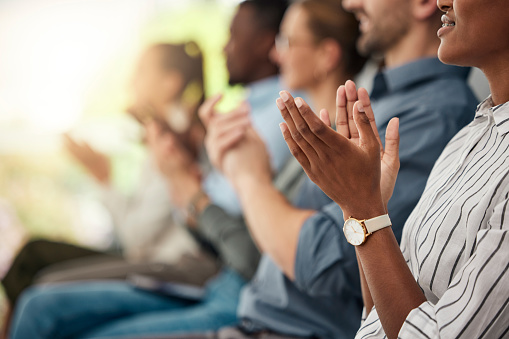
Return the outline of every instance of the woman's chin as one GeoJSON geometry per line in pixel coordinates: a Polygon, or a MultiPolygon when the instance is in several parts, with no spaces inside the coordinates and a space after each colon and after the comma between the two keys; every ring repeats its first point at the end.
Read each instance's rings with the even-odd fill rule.
{"type": "Polygon", "coordinates": [[[442,41],[438,50],[438,57],[441,62],[445,64],[455,65],[459,65],[463,66],[461,59],[462,59],[460,53],[459,53],[453,49],[445,47],[443,42],[442,41]]]}

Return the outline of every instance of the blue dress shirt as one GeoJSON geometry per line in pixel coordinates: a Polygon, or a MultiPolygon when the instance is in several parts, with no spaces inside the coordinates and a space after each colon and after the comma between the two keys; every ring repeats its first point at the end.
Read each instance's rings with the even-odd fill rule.
{"type": "MultiPolygon", "coordinates": [[[[353,338],[360,324],[362,307],[359,275],[354,247],[347,243],[342,231],[343,219],[342,211],[337,204],[331,203],[305,221],[300,233],[295,265],[295,281],[290,281],[268,256],[263,256],[254,280],[243,290],[238,312],[244,327],[254,330],[268,329],[294,336],[329,338],[353,338]]],[[[393,69],[383,70],[375,78],[371,97],[380,136],[384,141],[386,127],[391,117],[400,117],[400,156],[401,166],[393,196],[388,206],[395,234],[400,240],[403,224],[419,199],[432,166],[449,140],[465,125],[472,120],[477,101],[467,84],[468,68],[444,65],[436,58],[419,60],[393,69]]],[[[304,197],[296,197],[304,208],[306,199],[310,205],[316,203],[307,199],[316,200],[313,194],[305,193],[304,197]]],[[[313,191],[312,183],[306,181],[301,192],[313,191]]]]}

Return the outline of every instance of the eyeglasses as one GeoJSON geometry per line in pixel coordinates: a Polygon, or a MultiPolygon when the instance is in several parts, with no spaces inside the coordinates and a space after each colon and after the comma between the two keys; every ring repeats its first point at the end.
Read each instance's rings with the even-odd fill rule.
{"type": "Polygon", "coordinates": [[[291,48],[295,46],[302,45],[307,45],[314,44],[315,42],[303,40],[293,39],[288,37],[281,34],[278,34],[275,39],[275,46],[278,53],[280,53],[286,51],[291,48]]]}
{"type": "Polygon", "coordinates": [[[288,49],[289,47],[289,39],[285,36],[278,34],[275,39],[275,46],[278,53],[279,53],[288,49]]]}

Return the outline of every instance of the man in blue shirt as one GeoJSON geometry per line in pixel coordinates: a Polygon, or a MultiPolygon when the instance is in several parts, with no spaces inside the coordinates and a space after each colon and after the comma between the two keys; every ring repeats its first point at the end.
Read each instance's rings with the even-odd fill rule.
{"type": "MultiPolygon", "coordinates": [[[[335,202],[317,212],[311,209],[315,195],[308,193],[316,191],[309,180],[305,181],[295,199],[300,204],[296,206],[286,201],[272,184],[263,160],[264,153],[254,138],[247,133],[244,140],[228,150],[222,158],[235,168],[229,178],[238,192],[252,234],[264,252],[255,277],[243,290],[238,311],[241,320],[236,329],[221,329],[218,337],[225,335],[237,338],[255,338],[270,331],[273,338],[285,336],[332,338],[352,338],[360,325],[362,303],[355,250],[346,241],[342,233],[343,214],[335,202]]],[[[439,42],[435,33],[440,24],[440,15],[434,1],[409,2],[405,0],[344,0],[344,6],[355,13],[360,21],[361,37],[358,43],[359,50],[367,54],[382,54],[386,65],[375,78],[371,96],[380,136],[384,140],[386,126],[391,117],[400,117],[400,156],[401,166],[393,196],[388,207],[395,233],[399,238],[405,221],[420,197],[433,164],[451,137],[473,118],[472,114],[477,102],[466,82],[469,69],[444,65],[436,57],[439,42]]],[[[346,86],[348,104],[352,105],[358,98],[352,83],[346,86]]],[[[221,137],[208,145],[213,148],[221,143],[221,137]]]]}

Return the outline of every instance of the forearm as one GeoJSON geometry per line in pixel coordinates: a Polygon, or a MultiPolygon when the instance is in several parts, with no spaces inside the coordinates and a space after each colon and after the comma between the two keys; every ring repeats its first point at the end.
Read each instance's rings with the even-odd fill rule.
{"type": "Polygon", "coordinates": [[[250,280],[254,274],[256,270],[260,256],[259,252],[250,236],[243,219],[239,217],[232,217],[219,207],[209,203],[201,212],[197,221],[197,229],[202,236],[213,245],[224,263],[242,275],[246,280],[250,280]]]}
{"type": "Polygon", "coordinates": [[[357,247],[357,251],[370,294],[375,305],[383,327],[385,332],[389,338],[397,338],[399,332],[406,318],[412,309],[416,308],[421,304],[426,301],[426,299],[411,273],[405,261],[391,228],[386,228],[372,234],[367,240],[366,243],[357,247]]]}
{"type": "Polygon", "coordinates": [[[366,317],[369,314],[374,305],[369,289],[366,279],[359,256],[357,252],[357,247],[356,249],[356,253],[358,265],[359,270],[361,287],[363,302],[366,313],[366,317]]]}
{"type": "Polygon", "coordinates": [[[300,231],[306,219],[312,215],[315,211],[297,209],[290,204],[286,199],[272,184],[269,180],[261,180],[253,176],[244,176],[246,177],[233,181],[241,202],[246,220],[252,235],[261,250],[269,255],[290,279],[294,279],[295,273],[295,261],[300,231]]]}

